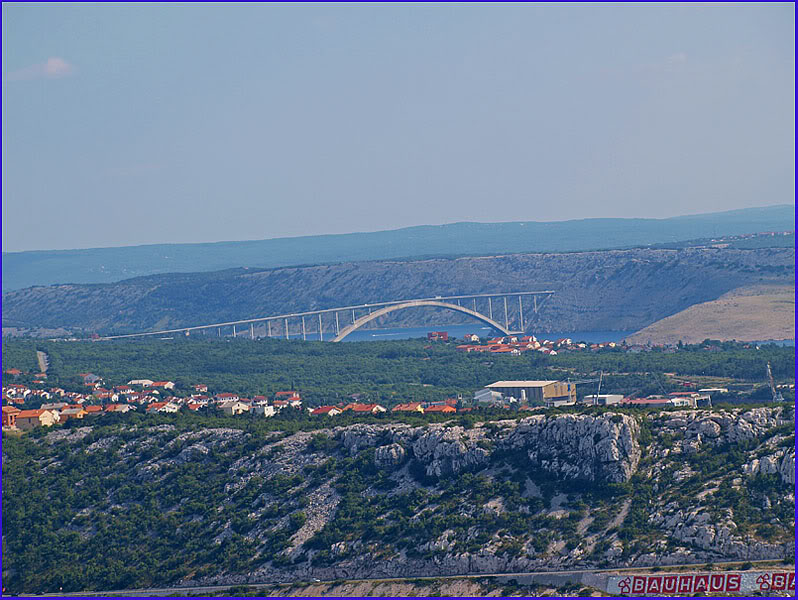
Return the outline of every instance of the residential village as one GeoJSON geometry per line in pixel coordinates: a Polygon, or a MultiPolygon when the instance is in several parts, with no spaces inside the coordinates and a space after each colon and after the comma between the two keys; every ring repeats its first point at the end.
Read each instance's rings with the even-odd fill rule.
{"type": "MultiPolygon", "coordinates": [[[[476,392],[473,399],[450,398],[437,402],[417,402],[399,403],[389,409],[377,403],[354,402],[303,408],[301,394],[294,390],[278,392],[271,397],[259,395],[248,398],[228,391],[209,396],[207,385],[193,384],[193,392],[186,396],[174,395],[175,382],[144,379],[131,380],[125,384],[106,388],[101,378],[91,373],[83,373],[82,377],[87,390],[82,393],[66,391],[59,387],[36,388],[14,383],[2,386],[2,430],[23,431],[65,423],[70,419],[89,419],[102,415],[135,411],[149,413],[176,413],[214,410],[229,416],[272,417],[284,410],[304,410],[312,417],[333,417],[349,412],[354,415],[377,415],[390,412],[423,415],[455,415],[488,408],[523,411],[582,405],[652,408],[686,407],[691,408],[711,406],[711,394],[728,392],[720,388],[641,398],[629,398],[614,394],[587,395],[578,403],[575,383],[550,380],[536,381],[497,381],[476,392]]],[[[21,373],[16,369],[7,369],[4,374],[15,375],[21,373]]]]}
{"type": "MultiPolygon", "coordinates": [[[[273,416],[283,409],[302,409],[302,399],[297,391],[280,391],[271,398],[260,396],[247,398],[228,392],[209,395],[207,384],[193,384],[193,392],[186,396],[174,395],[175,383],[170,381],[153,381],[149,379],[137,379],[107,389],[102,378],[92,373],[80,373],[87,390],[83,392],[69,392],[59,387],[35,388],[22,384],[3,384],[2,428],[15,428],[25,431],[41,426],[49,426],[64,422],[69,419],[82,419],[109,413],[126,413],[132,410],[139,410],[148,413],[177,413],[183,410],[196,412],[204,408],[213,407],[230,416],[248,414],[265,417],[273,416]],[[30,404],[39,404],[38,408],[25,408],[30,404]]],[[[4,371],[4,375],[18,376],[22,372],[12,368],[4,371]]],[[[41,373],[34,382],[44,384],[41,373]]]]}
{"type": "MultiPolygon", "coordinates": [[[[473,398],[448,398],[442,401],[400,403],[390,408],[376,403],[363,403],[357,393],[350,398],[353,402],[304,408],[300,392],[295,390],[279,391],[271,397],[256,395],[250,398],[229,392],[209,394],[207,384],[192,384],[190,393],[179,393],[173,381],[155,381],[143,378],[108,387],[101,377],[92,373],[79,373],[85,392],[76,392],[47,386],[47,373],[30,374],[32,384],[5,383],[5,379],[17,379],[24,372],[14,367],[4,369],[2,427],[25,431],[42,426],[51,426],[72,419],[82,419],[110,413],[125,413],[132,410],[149,413],[175,413],[186,411],[212,410],[231,416],[273,417],[285,409],[304,410],[313,417],[334,417],[348,412],[359,415],[392,413],[431,414],[456,414],[486,408],[526,411],[580,405],[662,408],[695,408],[711,406],[711,395],[729,393],[725,388],[710,388],[637,398],[613,394],[586,395],[578,401],[576,391],[577,382],[548,380],[538,381],[497,381],[475,392],[473,398]]],[[[609,342],[594,344],[576,343],[569,338],[539,340],[533,335],[490,338],[483,343],[477,335],[468,334],[455,350],[463,352],[483,352],[516,355],[532,350],[555,356],[558,351],[593,351],[612,349],[633,353],[653,350],[647,346],[628,346],[623,343],[609,342]]],[[[437,331],[428,333],[428,341],[451,341],[447,333],[437,331]]]]}
{"type": "MultiPolygon", "coordinates": [[[[609,342],[595,343],[575,342],[570,338],[560,338],[556,340],[543,339],[539,340],[535,335],[516,336],[508,336],[491,338],[482,343],[478,335],[467,334],[464,339],[466,343],[456,346],[457,350],[463,352],[480,352],[519,355],[524,352],[537,351],[547,355],[555,355],[562,350],[575,351],[596,351],[610,348],[614,348],[633,353],[648,351],[654,348],[675,351],[673,348],[638,345],[627,345],[622,342],[609,342]]],[[[436,337],[427,336],[431,341],[446,340],[440,334],[445,332],[435,332],[436,337]]]]}

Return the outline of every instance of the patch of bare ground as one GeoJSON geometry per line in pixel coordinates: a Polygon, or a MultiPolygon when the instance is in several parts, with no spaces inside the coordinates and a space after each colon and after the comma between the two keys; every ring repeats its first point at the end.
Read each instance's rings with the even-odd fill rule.
{"type": "Polygon", "coordinates": [[[620,527],[623,523],[630,509],[631,503],[631,499],[626,499],[623,504],[621,509],[618,514],[610,523],[607,527],[605,531],[609,531],[611,529],[620,527]]]}
{"type": "Polygon", "coordinates": [[[319,488],[313,491],[308,498],[308,505],[305,509],[307,520],[302,526],[292,537],[290,541],[290,547],[284,551],[289,555],[312,537],[317,532],[321,530],[334,514],[340,500],[339,494],[332,487],[328,481],[319,488]]]}
{"type": "Polygon", "coordinates": [[[652,324],[625,339],[629,343],[676,344],[680,340],[686,343],[698,343],[706,339],[749,341],[795,339],[795,285],[781,286],[771,285],[739,288],[725,294],[716,300],[697,304],[652,324]]]}

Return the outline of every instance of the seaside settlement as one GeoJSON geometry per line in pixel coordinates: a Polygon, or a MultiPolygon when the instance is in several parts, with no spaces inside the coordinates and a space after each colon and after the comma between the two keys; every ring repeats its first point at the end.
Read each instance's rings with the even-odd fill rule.
{"type": "MultiPolygon", "coordinates": [[[[80,373],[86,391],[76,392],[47,386],[46,373],[35,373],[30,384],[6,382],[24,374],[21,370],[11,367],[3,371],[2,401],[2,429],[26,431],[38,427],[47,427],[73,419],[89,419],[103,414],[128,412],[169,413],[211,411],[230,416],[271,417],[285,410],[305,410],[313,417],[330,418],[349,412],[353,414],[409,413],[424,414],[456,414],[489,407],[527,411],[542,407],[550,408],[577,405],[576,382],[550,380],[496,381],[475,392],[472,398],[449,398],[436,402],[407,402],[388,407],[375,403],[361,403],[356,395],[351,402],[312,407],[304,406],[300,392],[293,390],[280,391],[270,396],[243,397],[236,393],[226,391],[210,394],[207,385],[200,383],[193,384],[190,390],[176,390],[174,382],[141,378],[123,382],[106,382],[95,373],[80,373]]],[[[617,348],[630,352],[647,351],[647,347],[627,346],[614,342],[598,344],[574,343],[571,339],[539,340],[534,336],[493,338],[482,344],[476,335],[466,335],[464,344],[456,346],[458,351],[520,354],[529,350],[553,354],[563,350],[582,351],[617,348]]],[[[614,394],[595,394],[584,396],[579,404],[586,405],[662,408],[671,407],[694,408],[711,406],[711,394],[728,392],[721,387],[637,398],[614,394]]],[[[449,341],[445,332],[433,332],[428,335],[430,341],[449,341]]]]}

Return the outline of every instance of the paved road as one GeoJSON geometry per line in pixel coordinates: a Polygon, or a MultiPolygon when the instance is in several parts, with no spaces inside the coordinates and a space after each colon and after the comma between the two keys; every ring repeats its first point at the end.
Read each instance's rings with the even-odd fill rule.
{"type": "MultiPolygon", "coordinates": [[[[587,573],[612,573],[635,572],[639,573],[651,571],[651,568],[641,567],[625,567],[620,568],[568,570],[500,573],[486,573],[459,575],[385,578],[343,579],[320,581],[297,581],[293,582],[271,581],[252,583],[203,586],[135,589],[104,591],[92,591],[65,593],[56,592],[38,595],[28,594],[21,597],[88,597],[101,595],[108,596],[114,595],[125,596],[153,596],[176,595],[183,593],[203,593],[229,590],[232,587],[258,588],[279,585],[289,587],[293,585],[308,584],[320,585],[337,583],[397,583],[409,580],[441,580],[474,579],[497,577],[512,577],[542,575],[575,575],[587,573]]],[[[729,561],[712,563],[716,567],[741,565],[747,562],[753,564],[782,563],[776,560],[758,560],[756,561],[729,561]]],[[[694,567],[698,569],[708,563],[688,563],[676,565],[661,566],[660,571],[669,572],[675,569],[694,567]]]]}

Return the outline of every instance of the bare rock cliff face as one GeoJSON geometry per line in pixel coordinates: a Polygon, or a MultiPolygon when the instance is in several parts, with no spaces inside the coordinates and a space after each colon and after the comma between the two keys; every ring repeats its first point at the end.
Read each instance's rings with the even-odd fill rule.
{"type": "Polygon", "coordinates": [[[782,482],[794,485],[795,481],[795,454],[794,449],[783,449],[777,451],[770,455],[755,459],[743,466],[743,474],[750,476],[754,476],[758,474],[778,474],[781,478],[782,482]]]}
{"type": "Polygon", "coordinates": [[[416,458],[427,465],[426,472],[429,476],[440,477],[458,473],[468,468],[478,468],[487,464],[489,455],[487,450],[475,445],[481,436],[477,431],[468,436],[461,426],[444,429],[435,429],[419,437],[413,444],[413,451],[416,458]]]}
{"type": "Polygon", "coordinates": [[[564,415],[552,418],[535,416],[522,420],[505,442],[511,447],[526,449],[531,463],[535,466],[565,479],[579,479],[609,483],[625,482],[632,476],[640,460],[641,452],[638,444],[639,426],[633,418],[627,415],[607,413],[599,416],[583,415],[564,415]]]}
{"type": "Polygon", "coordinates": [[[462,427],[437,425],[426,427],[356,425],[338,430],[343,444],[351,456],[367,447],[375,447],[375,464],[380,467],[399,466],[409,454],[425,466],[427,475],[437,477],[453,475],[467,469],[479,469],[489,462],[492,450],[522,450],[527,453],[530,467],[543,470],[560,479],[583,480],[594,482],[613,483],[625,482],[631,477],[638,465],[641,454],[638,443],[639,427],[635,419],[627,415],[607,413],[597,416],[590,415],[532,416],[503,428],[489,441],[487,430],[481,427],[466,430],[462,427]]]}

